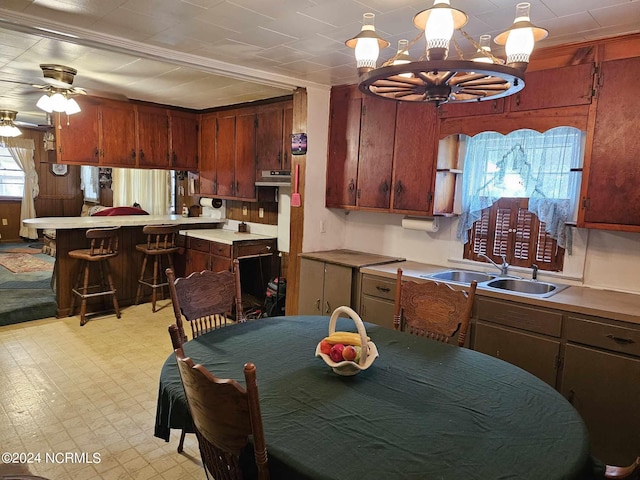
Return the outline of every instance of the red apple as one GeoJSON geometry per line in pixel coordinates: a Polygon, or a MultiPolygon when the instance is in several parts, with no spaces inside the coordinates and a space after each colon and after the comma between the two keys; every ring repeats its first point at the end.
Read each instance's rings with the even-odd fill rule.
{"type": "Polygon", "coordinates": [[[355,359],[358,353],[354,346],[352,345],[348,345],[343,349],[342,354],[343,359],[349,361],[355,361],[355,359]]]}
{"type": "Polygon", "coordinates": [[[343,361],[342,351],[344,350],[345,346],[342,344],[337,344],[333,345],[330,351],[329,355],[332,361],[337,362],[339,362],[343,361]]]}
{"type": "Polygon", "coordinates": [[[328,355],[330,354],[330,351],[333,345],[334,344],[332,344],[325,340],[322,340],[320,344],[320,349],[321,353],[328,355]]]}

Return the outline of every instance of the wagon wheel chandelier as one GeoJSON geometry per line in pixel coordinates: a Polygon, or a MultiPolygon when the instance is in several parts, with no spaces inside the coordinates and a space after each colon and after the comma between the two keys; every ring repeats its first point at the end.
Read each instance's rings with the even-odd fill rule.
{"type": "Polygon", "coordinates": [[[530,3],[519,3],[516,7],[516,17],[512,26],[493,40],[496,44],[505,46],[506,63],[492,55],[490,47],[490,36],[482,35],[479,44],[461,29],[467,23],[468,17],[464,12],[450,7],[449,0],[434,0],[433,6],[415,15],[412,23],[422,32],[411,42],[404,40],[399,41],[397,53],[380,67],[375,68],[380,49],[388,47],[390,43],[376,34],[374,23],[375,14],[364,13],[362,30],[357,36],[345,42],[348,47],[354,48],[360,82],[359,88],[365,94],[398,101],[432,103],[439,105],[443,103],[461,103],[496,99],[517,93],[525,87],[524,74],[535,43],[548,35],[547,30],[534,26],[529,19],[530,3]],[[459,59],[448,59],[449,45],[456,29],[477,48],[476,54],[469,60],[464,59],[460,48],[453,40],[459,59]],[[409,49],[423,37],[427,40],[424,54],[415,62],[409,55],[409,49]]]}

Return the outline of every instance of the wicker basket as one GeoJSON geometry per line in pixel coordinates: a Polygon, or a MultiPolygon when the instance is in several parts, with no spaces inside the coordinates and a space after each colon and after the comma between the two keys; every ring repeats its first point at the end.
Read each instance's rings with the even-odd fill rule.
{"type": "Polygon", "coordinates": [[[370,367],[374,361],[379,355],[376,345],[371,341],[367,341],[366,331],[363,322],[357,313],[349,307],[342,306],[335,309],[330,318],[329,325],[329,335],[335,332],[336,323],[340,313],[345,313],[353,320],[360,335],[361,339],[361,352],[359,362],[347,361],[335,362],[327,355],[321,352],[320,342],[318,343],[315,355],[322,358],[333,370],[336,374],[344,376],[352,376],[370,367]]]}

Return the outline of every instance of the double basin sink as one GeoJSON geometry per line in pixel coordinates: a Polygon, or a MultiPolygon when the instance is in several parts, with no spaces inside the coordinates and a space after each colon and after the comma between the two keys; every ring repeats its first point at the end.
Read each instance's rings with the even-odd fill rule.
{"type": "Polygon", "coordinates": [[[525,279],[513,276],[500,276],[488,273],[479,272],[464,270],[444,270],[436,273],[421,275],[422,278],[437,280],[454,283],[468,285],[475,280],[478,284],[478,288],[508,293],[523,296],[541,298],[549,297],[568,287],[568,285],[525,279]]]}

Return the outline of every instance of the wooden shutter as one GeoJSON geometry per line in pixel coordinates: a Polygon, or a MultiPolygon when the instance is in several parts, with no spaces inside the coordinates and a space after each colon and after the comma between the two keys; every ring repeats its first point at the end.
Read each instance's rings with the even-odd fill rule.
{"type": "Polygon", "coordinates": [[[469,242],[465,245],[464,258],[477,261],[487,262],[480,254],[486,254],[497,263],[502,263],[502,254],[506,255],[507,262],[512,265],[528,268],[534,263],[542,270],[557,271],[562,269],[564,249],[558,247],[557,242],[545,232],[545,225],[538,220],[537,216],[527,210],[529,200],[525,198],[502,198],[489,207],[483,210],[480,219],[472,226],[469,242]]]}

